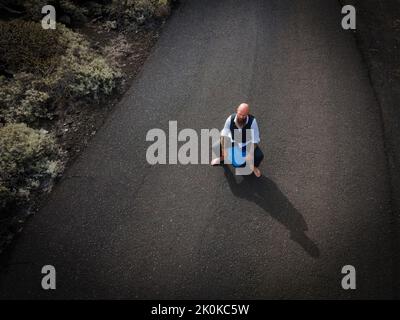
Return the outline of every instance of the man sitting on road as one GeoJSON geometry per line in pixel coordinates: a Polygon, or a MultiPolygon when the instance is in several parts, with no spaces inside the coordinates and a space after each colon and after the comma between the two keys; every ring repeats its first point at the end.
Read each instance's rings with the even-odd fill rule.
{"type": "MultiPolygon", "coordinates": [[[[258,125],[255,118],[249,112],[249,104],[243,103],[237,107],[236,112],[227,118],[225,125],[221,133],[221,138],[219,144],[221,156],[212,160],[211,165],[223,164],[225,159],[229,157],[227,153],[228,148],[225,148],[224,141],[228,141],[239,146],[240,149],[245,150],[247,146],[250,142],[253,146],[245,157],[246,160],[254,164],[251,168],[256,177],[261,177],[261,172],[259,168],[260,164],[264,157],[262,152],[258,145],[260,141],[258,125]],[[234,133],[236,129],[241,133],[241,141],[235,141],[236,136],[234,133]],[[252,134],[250,139],[246,139],[246,130],[251,130],[252,134]]],[[[219,146],[212,146],[217,148],[219,146]]]]}

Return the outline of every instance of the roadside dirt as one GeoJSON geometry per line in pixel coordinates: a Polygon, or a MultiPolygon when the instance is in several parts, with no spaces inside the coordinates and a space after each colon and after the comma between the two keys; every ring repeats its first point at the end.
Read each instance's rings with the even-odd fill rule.
{"type": "Polygon", "coordinates": [[[358,45],[369,70],[370,80],[381,108],[381,113],[383,125],[383,132],[385,136],[385,148],[388,159],[388,165],[391,172],[392,196],[394,214],[400,218],[400,104],[400,0],[387,0],[383,1],[373,0],[353,0],[347,1],[341,0],[342,5],[349,4],[355,6],[357,13],[357,29],[355,34],[358,45]]]}
{"type": "MultiPolygon", "coordinates": [[[[400,150],[400,0],[352,0],[348,1],[340,0],[343,5],[348,4],[355,6],[357,13],[357,30],[355,34],[357,42],[369,70],[370,80],[375,92],[376,97],[379,102],[383,126],[382,131],[384,135],[385,147],[391,179],[391,189],[392,211],[393,215],[392,226],[394,237],[392,241],[392,251],[394,255],[391,262],[394,276],[394,288],[400,288],[400,277],[399,273],[400,263],[400,150]]],[[[392,293],[397,300],[400,296],[399,290],[392,293]]]]}

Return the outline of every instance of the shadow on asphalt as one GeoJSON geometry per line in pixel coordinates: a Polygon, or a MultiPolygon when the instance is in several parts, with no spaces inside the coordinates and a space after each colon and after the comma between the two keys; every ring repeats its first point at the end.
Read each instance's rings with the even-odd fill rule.
{"type": "Polygon", "coordinates": [[[273,218],[287,228],[290,232],[290,238],[295,241],[312,257],[316,258],[321,255],[317,246],[305,233],[308,229],[305,220],[298,210],[294,207],[286,197],[279,189],[273,181],[263,176],[257,178],[253,175],[241,177],[242,181],[238,183],[235,176],[229,167],[224,165],[224,173],[233,194],[237,197],[246,199],[255,203],[273,218]]]}

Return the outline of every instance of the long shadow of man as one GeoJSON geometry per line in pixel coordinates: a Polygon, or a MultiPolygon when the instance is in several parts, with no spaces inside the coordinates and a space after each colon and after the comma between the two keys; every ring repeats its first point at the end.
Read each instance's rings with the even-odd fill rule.
{"type": "Polygon", "coordinates": [[[309,239],[305,233],[308,229],[305,221],[301,214],[294,207],[285,196],[278,188],[274,182],[263,176],[259,178],[254,177],[254,175],[247,176],[243,176],[242,181],[238,183],[235,176],[226,164],[224,167],[224,172],[231,190],[233,194],[237,197],[246,199],[255,203],[271,216],[273,218],[286,227],[290,232],[290,238],[295,241],[312,257],[319,257],[320,253],[318,248],[311,239],[309,239]]]}

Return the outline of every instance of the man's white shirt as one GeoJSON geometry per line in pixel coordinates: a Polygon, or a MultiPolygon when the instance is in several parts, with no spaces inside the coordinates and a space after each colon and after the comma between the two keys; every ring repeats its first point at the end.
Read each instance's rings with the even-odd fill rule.
{"type": "MultiPolygon", "coordinates": [[[[231,117],[232,116],[229,116],[226,121],[224,127],[221,131],[221,136],[229,137],[232,141],[237,142],[239,147],[241,148],[245,146],[249,143],[251,142],[254,144],[259,144],[260,140],[259,134],[259,130],[257,122],[255,118],[254,118],[250,129],[252,133],[252,140],[245,143],[235,141],[230,129],[231,117]]],[[[241,133],[242,129],[240,129],[238,125],[236,120],[237,116],[235,116],[234,121],[238,129],[238,133],[240,133],[241,133]]],[[[246,124],[247,124],[249,120],[249,118],[247,115],[246,124]]],[[[238,139],[241,135],[239,134],[237,136],[238,139]]]]}

